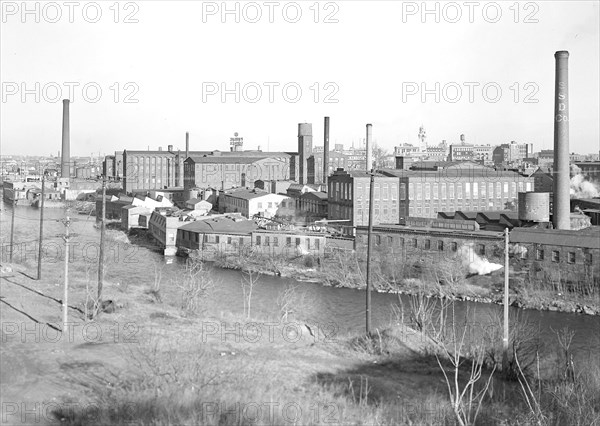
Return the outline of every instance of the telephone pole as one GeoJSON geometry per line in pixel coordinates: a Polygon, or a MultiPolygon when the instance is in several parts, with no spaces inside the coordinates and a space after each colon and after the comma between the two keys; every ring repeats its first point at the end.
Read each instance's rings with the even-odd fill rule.
{"type": "Polygon", "coordinates": [[[509,235],[508,228],[505,228],[505,262],[504,269],[505,267],[504,280],[504,323],[503,346],[503,369],[505,375],[508,369],[509,345],[509,235]]]}
{"type": "MultiPolygon", "coordinates": [[[[17,198],[13,199],[11,217],[11,225],[10,246],[10,263],[14,262],[13,261],[14,244],[14,231],[15,211],[17,203],[17,198]]],[[[16,191],[13,191],[13,196],[16,196],[16,191]]]]}
{"type": "Polygon", "coordinates": [[[101,227],[100,242],[99,255],[98,278],[98,292],[97,301],[99,307],[101,303],[103,285],[104,269],[104,254],[105,232],[105,220],[106,216],[105,212],[106,206],[106,175],[102,175],[102,206],[101,227]]]}
{"type": "Polygon", "coordinates": [[[68,313],[68,275],[69,253],[69,241],[70,237],[69,232],[69,227],[71,222],[69,216],[67,215],[63,222],[65,226],[65,234],[63,238],[65,242],[65,250],[64,273],[64,291],[62,307],[63,309],[63,332],[67,331],[68,313]]]}
{"type": "Polygon", "coordinates": [[[40,216],[39,239],[38,261],[37,274],[37,280],[41,280],[42,274],[42,264],[43,242],[43,232],[44,210],[45,188],[45,183],[44,174],[42,170],[42,179],[41,198],[39,206],[40,210],[40,216]]]}
{"type": "Polygon", "coordinates": [[[369,334],[371,330],[371,262],[372,240],[373,220],[374,204],[373,200],[374,196],[374,192],[375,170],[371,170],[369,198],[369,214],[368,227],[367,250],[367,260],[366,279],[367,283],[366,294],[366,333],[369,334]]]}

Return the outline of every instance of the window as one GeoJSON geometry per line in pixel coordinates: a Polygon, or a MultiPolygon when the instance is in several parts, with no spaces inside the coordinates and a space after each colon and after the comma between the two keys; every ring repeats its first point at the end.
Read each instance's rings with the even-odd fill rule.
{"type": "Polygon", "coordinates": [[[387,239],[387,244],[388,246],[392,246],[393,244],[393,238],[392,236],[388,236],[387,239]]]}
{"type": "Polygon", "coordinates": [[[469,182],[466,182],[465,185],[465,199],[470,199],[471,197],[471,186],[469,182]]]}
{"type": "Polygon", "coordinates": [[[560,252],[557,250],[553,250],[552,253],[552,262],[558,263],[560,260],[560,252]]]}
{"type": "Polygon", "coordinates": [[[451,245],[451,250],[454,252],[456,252],[458,248],[458,244],[456,242],[452,242],[451,245]]]}
{"type": "Polygon", "coordinates": [[[243,245],[243,237],[240,237],[239,240],[239,244],[240,246],[243,245]]]}
{"type": "Polygon", "coordinates": [[[439,184],[435,183],[433,185],[433,199],[437,200],[438,198],[439,200],[439,192],[438,185],[439,184]]]}
{"type": "Polygon", "coordinates": [[[424,241],[424,247],[426,250],[430,250],[431,248],[431,240],[428,239],[424,241]]]}
{"type": "Polygon", "coordinates": [[[215,236],[215,241],[217,244],[220,243],[220,238],[219,236],[215,236]]]}
{"type": "Polygon", "coordinates": [[[576,256],[575,252],[569,252],[568,255],[568,263],[573,264],[576,262],[576,256]]]}
{"type": "Polygon", "coordinates": [[[439,240],[437,246],[439,251],[443,251],[444,249],[444,242],[441,240],[439,240]]]}
{"type": "Polygon", "coordinates": [[[482,199],[485,199],[486,197],[486,186],[485,182],[481,184],[480,189],[480,194],[482,199]]]}
{"type": "Polygon", "coordinates": [[[262,203],[263,202],[258,202],[257,205],[257,209],[261,209],[263,208],[262,203]]]}
{"type": "Polygon", "coordinates": [[[416,186],[416,200],[422,200],[422,185],[419,183],[417,183],[416,186]]]}
{"type": "Polygon", "coordinates": [[[414,185],[415,184],[411,183],[409,185],[409,200],[414,200],[415,198],[415,194],[414,185]]]}
{"type": "Polygon", "coordinates": [[[413,238],[412,241],[412,245],[414,248],[418,248],[418,240],[417,238],[413,238]]]}
{"type": "Polygon", "coordinates": [[[287,246],[291,246],[292,244],[292,238],[290,237],[286,237],[286,244],[287,246]]]}
{"type": "Polygon", "coordinates": [[[430,183],[425,183],[424,188],[425,186],[425,200],[430,200],[431,198],[431,187],[430,183]]]}
{"type": "Polygon", "coordinates": [[[194,234],[195,238],[195,242],[198,243],[199,243],[199,234],[194,234]]]}
{"type": "Polygon", "coordinates": [[[376,235],[376,244],[379,245],[381,244],[381,237],[380,235],[376,235]]]}
{"type": "Polygon", "coordinates": [[[446,194],[446,185],[447,184],[444,183],[440,184],[441,188],[441,198],[442,200],[446,200],[447,199],[446,194]]]}
{"type": "Polygon", "coordinates": [[[591,266],[592,262],[592,254],[590,253],[586,253],[585,256],[585,262],[586,264],[590,264],[591,266]]]}
{"type": "Polygon", "coordinates": [[[449,183],[448,186],[449,194],[448,198],[451,200],[454,200],[455,198],[455,188],[453,183],[449,183]]]}
{"type": "Polygon", "coordinates": [[[479,197],[479,186],[477,182],[474,182],[473,185],[473,199],[478,199],[479,197]]]}
{"type": "Polygon", "coordinates": [[[462,199],[463,197],[463,187],[462,183],[459,183],[455,186],[457,186],[457,191],[456,198],[458,199],[462,199]]]}
{"type": "Polygon", "coordinates": [[[488,198],[491,199],[493,198],[494,192],[494,185],[493,183],[489,183],[488,186],[488,198]]]}
{"type": "Polygon", "coordinates": [[[541,261],[545,260],[544,259],[544,251],[545,250],[537,248],[539,249],[536,249],[536,260],[541,261]]]}
{"type": "Polygon", "coordinates": [[[279,245],[279,238],[277,237],[273,237],[273,245],[274,247],[278,247],[279,245]]]}
{"type": "Polygon", "coordinates": [[[261,238],[262,237],[258,236],[256,238],[256,245],[260,246],[261,244],[261,238]]]}
{"type": "Polygon", "coordinates": [[[504,182],[503,187],[503,194],[504,198],[508,198],[509,194],[509,184],[508,182],[504,182]]]}
{"type": "Polygon", "coordinates": [[[296,246],[300,246],[301,244],[301,240],[300,238],[296,238],[295,243],[296,241],[296,246]]]}
{"type": "Polygon", "coordinates": [[[270,244],[270,238],[271,237],[267,236],[265,238],[265,246],[269,246],[270,244]]]}
{"type": "Polygon", "coordinates": [[[319,239],[315,239],[314,241],[315,249],[316,250],[318,251],[320,248],[320,243],[319,239]]]}
{"type": "Polygon", "coordinates": [[[310,250],[310,238],[306,238],[306,244],[307,250],[310,250]]]}
{"type": "Polygon", "coordinates": [[[477,254],[483,256],[485,255],[485,245],[483,244],[477,244],[477,254]]]}
{"type": "Polygon", "coordinates": [[[388,200],[389,198],[389,186],[386,182],[386,184],[383,184],[383,200],[388,200]]]}
{"type": "Polygon", "coordinates": [[[502,187],[501,182],[497,182],[496,185],[496,198],[498,199],[502,198],[502,194],[501,193],[502,187]]]}
{"type": "Polygon", "coordinates": [[[272,202],[268,202],[268,207],[269,209],[273,208],[273,203],[272,202]]]}

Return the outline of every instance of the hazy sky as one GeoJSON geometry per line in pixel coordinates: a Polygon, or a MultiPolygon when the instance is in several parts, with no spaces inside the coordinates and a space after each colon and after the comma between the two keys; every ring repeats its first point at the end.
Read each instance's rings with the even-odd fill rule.
{"type": "Polygon", "coordinates": [[[314,145],[323,145],[323,116],[331,116],[330,143],[359,144],[365,136],[365,123],[372,123],[374,140],[389,150],[402,142],[417,143],[418,126],[425,125],[430,145],[445,140],[454,144],[463,132],[468,142],[496,144],[513,141],[534,143],[535,150],[553,147],[554,52],[569,50],[570,96],[570,151],[586,153],[599,151],[599,51],[599,1],[483,2],[426,2],[431,13],[423,15],[422,2],[366,1],[308,2],[226,2],[232,14],[222,15],[223,2],[164,1],[122,2],[74,2],[71,7],[62,3],[28,2],[29,13],[23,10],[22,2],[2,2],[1,32],[1,149],[3,154],[55,154],[61,147],[62,98],[71,97],[71,153],[75,156],[170,145],[184,149],[185,131],[189,131],[192,150],[229,149],[229,139],[236,131],[245,139],[244,149],[297,150],[297,122],[313,122],[314,145]],[[230,90],[223,102],[221,89],[230,90]],[[429,91],[423,100],[422,89],[429,91]]]}

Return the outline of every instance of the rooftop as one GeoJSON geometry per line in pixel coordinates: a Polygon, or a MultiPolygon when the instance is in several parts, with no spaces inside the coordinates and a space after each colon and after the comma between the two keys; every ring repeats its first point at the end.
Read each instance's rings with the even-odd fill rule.
{"type": "Polygon", "coordinates": [[[572,230],[540,229],[530,228],[514,228],[510,233],[510,242],[515,243],[534,243],[547,245],[564,246],[586,248],[600,249],[600,227],[594,226],[586,229],[576,231],[572,230]]]}
{"type": "Polygon", "coordinates": [[[194,221],[180,227],[179,229],[199,233],[240,233],[247,234],[258,229],[258,225],[254,221],[250,220],[236,221],[231,218],[225,217],[219,217],[219,218],[200,220],[194,221]]]}

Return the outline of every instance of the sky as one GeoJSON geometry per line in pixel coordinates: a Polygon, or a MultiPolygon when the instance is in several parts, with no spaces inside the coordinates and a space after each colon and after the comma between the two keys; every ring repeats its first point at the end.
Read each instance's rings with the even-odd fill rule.
{"type": "Polygon", "coordinates": [[[553,148],[553,135],[555,51],[569,50],[570,152],[597,153],[600,148],[599,120],[600,64],[599,1],[483,2],[427,2],[426,11],[422,2],[381,1],[215,2],[186,1],[88,2],[1,2],[0,75],[2,86],[0,109],[1,154],[57,155],[61,145],[62,99],[71,98],[71,155],[110,154],[114,151],[185,147],[185,131],[189,132],[191,150],[229,150],[229,140],[236,131],[244,140],[244,150],[297,151],[297,123],[313,123],[313,145],[323,145],[323,116],[330,116],[330,143],[359,147],[365,138],[365,124],[372,123],[375,143],[390,151],[401,143],[418,144],[419,126],[425,126],[428,144],[457,143],[462,133],[468,143],[495,145],[508,142],[533,143],[535,151],[553,148]]]}

